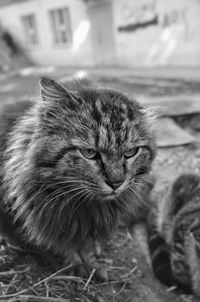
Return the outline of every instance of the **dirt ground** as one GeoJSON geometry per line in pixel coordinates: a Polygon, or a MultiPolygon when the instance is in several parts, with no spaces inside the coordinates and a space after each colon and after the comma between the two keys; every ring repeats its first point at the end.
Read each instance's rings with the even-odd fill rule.
{"type": "MultiPolygon", "coordinates": [[[[16,251],[6,245],[3,240],[0,244],[0,301],[25,301],[74,302],[76,301],[87,302],[197,302],[194,297],[185,295],[173,289],[169,289],[160,283],[153,275],[149,262],[148,250],[146,244],[146,239],[144,230],[142,225],[138,225],[129,233],[125,227],[121,227],[104,249],[98,263],[103,268],[108,268],[108,274],[111,280],[101,283],[93,281],[93,276],[92,271],[89,279],[70,276],[67,268],[59,267],[46,266],[37,261],[29,254],[16,251]]],[[[164,193],[168,185],[179,175],[186,172],[194,172],[200,174],[200,114],[196,114],[173,118],[175,122],[195,136],[198,140],[193,144],[183,146],[159,149],[153,167],[152,172],[156,178],[156,182],[154,192],[156,194],[164,193]]],[[[182,92],[182,88],[185,83],[175,83],[171,81],[168,87],[174,86],[170,89],[162,85],[154,85],[151,81],[147,82],[146,86],[140,81],[135,88],[138,94],[154,95],[155,91],[162,94],[177,94],[177,88],[182,92]]],[[[199,94],[199,85],[191,82],[185,89],[185,93],[196,90],[199,94]]],[[[7,94],[4,90],[3,95],[0,94],[0,100],[13,97],[13,92],[8,91],[7,94]]],[[[17,85],[17,95],[21,96],[23,91],[22,87],[17,85]]],[[[129,85],[131,90],[134,87],[126,83],[125,90],[129,85]]],[[[32,82],[29,78],[27,83],[32,82]]],[[[20,80],[24,86],[24,81],[20,80]]],[[[36,79],[31,80],[35,83],[36,79]]],[[[114,84],[119,85],[115,81],[114,84]]]]}

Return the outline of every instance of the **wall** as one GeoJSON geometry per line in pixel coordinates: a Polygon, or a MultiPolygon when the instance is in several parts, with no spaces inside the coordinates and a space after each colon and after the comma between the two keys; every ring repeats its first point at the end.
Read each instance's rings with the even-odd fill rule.
{"type": "Polygon", "coordinates": [[[137,66],[175,65],[195,66],[200,65],[200,0],[113,0],[113,8],[115,33],[117,58],[118,65],[137,66]]]}
{"type": "Polygon", "coordinates": [[[71,66],[82,65],[93,65],[94,63],[91,40],[90,29],[90,23],[88,19],[86,4],[81,0],[34,0],[30,1],[25,1],[19,4],[14,4],[6,6],[0,7],[0,19],[2,23],[20,42],[25,49],[27,53],[34,62],[41,65],[67,65],[71,66]],[[54,46],[52,40],[48,11],[55,8],[61,8],[63,7],[68,7],[70,12],[72,33],[73,33],[73,45],[54,46]],[[32,13],[36,14],[39,39],[39,45],[27,47],[25,40],[24,30],[21,21],[21,16],[32,13]],[[87,35],[86,32],[89,27],[87,35]]]}
{"type": "MultiPolygon", "coordinates": [[[[192,66],[200,66],[200,0],[111,0],[113,13],[113,27],[110,13],[109,0],[100,1],[105,3],[105,7],[97,8],[95,11],[93,7],[88,8],[86,4],[83,0],[31,0],[15,4],[11,4],[7,6],[0,6],[0,20],[22,44],[25,48],[28,54],[35,63],[42,65],[59,65],[78,66],[107,65],[116,63],[120,65],[131,67],[132,66],[183,65],[192,66]],[[73,44],[66,46],[53,46],[48,13],[50,9],[63,7],[63,6],[69,6],[73,36],[73,44]],[[32,47],[27,47],[20,17],[30,13],[35,13],[37,17],[38,30],[39,34],[39,45],[32,47]],[[85,27],[90,29],[86,36],[84,31],[85,27]],[[102,10],[105,9],[107,4],[107,14],[102,10]],[[103,21],[101,21],[103,15],[103,21]]],[[[97,0],[95,5],[99,5],[97,0]]]]}
{"type": "Polygon", "coordinates": [[[116,61],[115,50],[116,50],[114,33],[112,3],[110,0],[95,0],[88,2],[88,14],[92,25],[91,28],[92,43],[93,47],[93,52],[95,60],[95,65],[100,67],[104,66],[108,66],[115,65],[116,61]]]}

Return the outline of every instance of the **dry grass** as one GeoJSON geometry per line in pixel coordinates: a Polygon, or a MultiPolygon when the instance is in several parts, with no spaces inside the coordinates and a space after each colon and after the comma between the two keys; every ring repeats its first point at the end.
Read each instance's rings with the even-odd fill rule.
{"type": "MultiPolygon", "coordinates": [[[[86,279],[69,274],[73,266],[70,265],[57,269],[50,266],[39,265],[37,261],[31,256],[7,247],[5,242],[1,244],[0,251],[0,300],[3,301],[15,302],[20,301],[30,301],[67,302],[75,301],[88,302],[98,302],[117,301],[117,296],[124,292],[135,277],[135,274],[137,270],[137,264],[135,263],[131,269],[120,266],[112,266],[111,262],[108,267],[109,281],[99,283],[94,281],[95,268],[92,270],[90,276],[86,279]]],[[[106,262],[105,258],[100,260],[106,262]]]]}

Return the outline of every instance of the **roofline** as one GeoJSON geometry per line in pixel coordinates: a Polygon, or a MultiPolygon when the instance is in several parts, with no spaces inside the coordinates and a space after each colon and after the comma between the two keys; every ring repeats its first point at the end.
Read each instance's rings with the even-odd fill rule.
{"type": "Polygon", "coordinates": [[[29,0],[0,0],[0,7],[3,7],[11,5],[20,3],[25,2],[31,1],[29,0]]]}

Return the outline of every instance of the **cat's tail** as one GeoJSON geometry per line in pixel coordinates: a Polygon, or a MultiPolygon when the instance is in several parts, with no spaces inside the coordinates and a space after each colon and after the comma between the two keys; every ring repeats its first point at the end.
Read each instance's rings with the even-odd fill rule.
{"type": "Polygon", "coordinates": [[[168,286],[172,286],[174,285],[171,267],[170,260],[170,253],[169,248],[167,244],[164,239],[158,231],[156,225],[156,216],[154,212],[151,212],[148,218],[147,225],[148,242],[150,254],[152,262],[152,268],[155,275],[161,282],[168,286]]]}
{"type": "Polygon", "coordinates": [[[200,194],[200,177],[195,174],[191,174],[187,173],[189,174],[183,174],[178,177],[175,181],[172,187],[171,192],[171,215],[172,217],[176,215],[183,206],[192,200],[193,196],[197,194],[198,189],[200,194]]]}
{"type": "Polygon", "coordinates": [[[185,248],[185,252],[187,256],[189,267],[191,279],[191,288],[189,288],[190,292],[192,291],[194,295],[200,298],[200,261],[198,253],[199,253],[199,244],[196,240],[192,232],[189,231],[186,233],[184,246],[185,248]]]}
{"type": "MultiPolygon", "coordinates": [[[[162,221],[162,226],[165,227],[165,224],[172,221],[184,206],[188,203],[196,196],[200,196],[200,180],[198,175],[192,174],[183,174],[177,178],[172,186],[169,196],[165,199],[166,205],[163,209],[164,213],[157,213],[156,210],[151,212],[148,218],[147,223],[148,242],[149,248],[152,264],[152,268],[155,275],[161,282],[169,286],[175,285],[187,292],[191,292],[190,288],[176,280],[173,275],[171,263],[171,255],[170,248],[162,234],[158,229],[157,224],[157,219],[156,215],[161,215],[165,218],[162,221]]],[[[196,279],[200,280],[200,275],[196,279]]],[[[194,274],[193,270],[191,274],[194,274]]]]}

